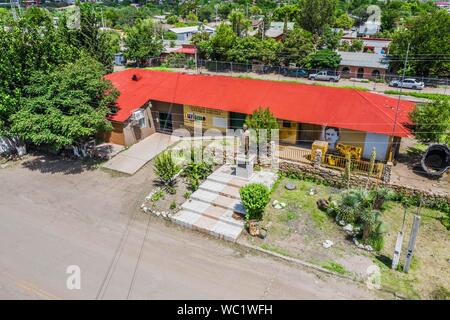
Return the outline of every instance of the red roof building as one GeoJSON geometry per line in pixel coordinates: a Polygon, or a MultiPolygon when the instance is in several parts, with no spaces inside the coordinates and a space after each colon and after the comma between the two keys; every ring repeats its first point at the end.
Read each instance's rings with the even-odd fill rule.
{"type": "MultiPolygon", "coordinates": [[[[161,120],[166,125],[170,114],[170,131],[179,127],[187,127],[186,119],[193,110],[185,110],[190,106],[223,112],[231,120],[240,115],[250,114],[260,106],[270,108],[275,117],[285,122],[282,127],[287,128],[286,122],[293,122],[296,133],[309,126],[340,128],[344,130],[385,136],[392,141],[392,137],[406,137],[411,135],[407,125],[411,124],[408,114],[415,107],[414,103],[356,89],[261,80],[211,75],[196,75],[173,72],[167,72],[138,69],[129,69],[111,74],[106,76],[121,93],[117,101],[117,112],[109,117],[112,122],[125,124],[134,112],[150,103],[153,116],[152,121],[156,122],[156,130],[163,130],[157,127],[161,120]]],[[[299,141],[299,133],[290,141],[294,143],[299,141]]],[[[358,143],[364,145],[360,140],[365,138],[358,138],[358,143]]]]}

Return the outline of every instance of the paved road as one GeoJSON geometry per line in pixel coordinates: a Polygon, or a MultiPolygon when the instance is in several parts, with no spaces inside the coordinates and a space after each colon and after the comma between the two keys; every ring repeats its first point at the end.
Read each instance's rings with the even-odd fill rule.
{"type": "Polygon", "coordinates": [[[272,299],[285,298],[300,299],[373,298],[372,293],[352,282],[310,272],[267,257],[244,252],[239,247],[207,237],[195,232],[179,228],[144,214],[138,208],[142,199],[151,189],[152,170],[149,164],[131,178],[81,165],[38,157],[31,157],[27,161],[0,170],[0,299],[152,299],[156,298],[181,299],[250,299],[272,299]],[[81,290],[68,290],[66,286],[67,277],[66,270],[69,265],[78,265],[81,269],[81,290]]]}

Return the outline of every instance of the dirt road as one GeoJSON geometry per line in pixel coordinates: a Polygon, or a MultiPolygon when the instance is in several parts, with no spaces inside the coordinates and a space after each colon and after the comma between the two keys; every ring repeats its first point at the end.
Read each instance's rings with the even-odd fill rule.
{"type": "Polygon", "coordinates": [[[132,177],[120,176],[94,168],[88,168],[79,163],[67,162],[40,157],[30,157],[24,161],[0,170],[0,299],[159,299],[365,299],[374,298],[374,293],[352,282],[314,273],[266,257],[244,252],[237,246],[206,237],[198,233],[182,229],[148,216],[139,210],[140,202],[152,188],[152,168],[149,164],[132,177]],[[69,290],[66,285],[68,276],[67,267],[72,265],[80,266],[81,274],[81,289],[69,290]]]}

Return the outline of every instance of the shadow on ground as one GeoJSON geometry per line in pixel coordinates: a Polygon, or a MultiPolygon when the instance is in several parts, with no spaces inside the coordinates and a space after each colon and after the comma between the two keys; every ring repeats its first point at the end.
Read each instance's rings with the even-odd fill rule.
{"type": "Polygon", "coordinates": [[[26,160],[22,162],[22,166],[30,170],[35,171],[39,171],[42,173],[49,173],[56,174],[54,173],[71,174],[79,174],[85,171],[94,170],[96,169],[101,161],[95,160],[77,160],[65,159],[60,157],[40,154],[35,154],[32,159],[26,160]]]}

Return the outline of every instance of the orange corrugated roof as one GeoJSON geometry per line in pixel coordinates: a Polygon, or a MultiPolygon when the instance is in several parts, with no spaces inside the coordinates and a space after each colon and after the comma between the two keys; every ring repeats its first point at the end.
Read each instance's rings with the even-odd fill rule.
{"type": "Polygon", "coordinates": [[[406,126],[411,123],[407,113],[415,107],[414,103],[402,100],[400,104],[396,129],[393,134],[395,114],[398,100],[390,97],[349,88],[339,88],[283,82],[250,79],[211,75],[196,75],[140,69],[128,69],[123,71],[110,74],[106,76],[121,93],[117,101],[118,112],[109,118],[114,121],[122,122],[129,118],[133,110],[139,108],[149,101],[154,100],[172,103],[192,105],[227,111],[250,114],[260,106],[270,108],[276,118],[287,120],[313,124],[333,126],[355,130],[392,135],[403,137],[412,135],[406,126]],[[133,75],[138,76],[138,81],[131,80],[133,75]]]}

